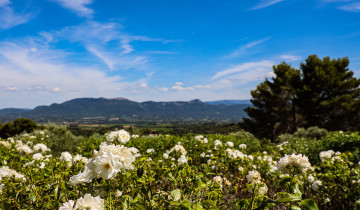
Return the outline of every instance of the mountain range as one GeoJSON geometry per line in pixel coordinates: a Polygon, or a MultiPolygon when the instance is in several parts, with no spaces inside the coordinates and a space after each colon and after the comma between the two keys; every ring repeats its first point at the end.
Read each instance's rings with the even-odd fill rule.
{"type": "Polygon", "coordinates": [[[151,101],[141,102],[131,101],[125,98],[116,98],[112,99],[100,98],[78,98],[59,104],[55,103],[48,106],[39,106],[33,109],[13,109],[15,108],[0,109],[0,122],[10,121],[22,117],[31,119],[38,123],[51,121],[56,122],[85,123],[114,123],[137,122],[163,122],[186,121],[203,121],[201,122],[212,121],[235,122],[241,121],[242,117],[247,117],[244,108],[250,106],[248,100],[230,100],[203,102],[197,99],[190,101],[158,102],[151,101]]]}

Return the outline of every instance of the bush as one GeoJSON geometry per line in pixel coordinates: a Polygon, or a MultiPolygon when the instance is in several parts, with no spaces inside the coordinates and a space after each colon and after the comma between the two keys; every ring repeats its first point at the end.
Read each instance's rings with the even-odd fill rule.
{"type": "Polygon", "coordinates": [[[322,137],[327,135],[328,133],[328,131],[326,129],[320,128],[316,126],[312,127],[310,127],[306,129],[304,128],[299,128],[294,134],[294,136],[306,138],[311,138],[320,139],[322,137]]]}
{"type": "Polygon", "coordinates": [[[82,137],[78,137],[69,131],[65,125],[60,125],[53,123],[48,123],[50,124],[46,125],[46,129],[44,130],[50,142],[50,147],[52,151],[55,155],[59,155],[62,152],[67,151],[73,153],[77,151],[77,144],[81,141],[82,137]]]}
{"type": "Polygon", "coordinates": [[[29,119],[24,118],[21,118],[14,120],[12,124],[12,122],[9,122],[1,126],[0,131],[0,137],[5,139],[19,134],[23,132],[31,133],[33,130],[37,128],[37,126],[35,122],[29,119]]]}

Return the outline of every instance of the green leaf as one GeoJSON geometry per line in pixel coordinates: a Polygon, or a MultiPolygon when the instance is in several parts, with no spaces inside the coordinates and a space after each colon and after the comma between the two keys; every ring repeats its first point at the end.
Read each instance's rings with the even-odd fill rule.
{"type": "Polygon", "coordinates": [[[297,183],[294,183],[290,185],[290,189],[293,194],[298,195],[299,195],[301,199],[302,192],[300,191],[297,183]]]}
{"type": "Polygon", "coordinates": [[[283,192],[277,194],[280,194],[280,198],[276,201],[278,202],[283,203],[298,201],[302,200],[301,199],[301,196],[295,194],[291,194],[283,192]]]}
{"type": "Polygon", "coordinates": [[[58,191],[59,188],[57,184],[54,190],[54,196],[56,200],[59,200],[59,189],[58,191]]]}
{"type": "Polygon", "coordinates": [[[301,208],[297,206],[293,206],[289,209],[292,210],[301,210],[301,208]]]}
{"type": "Polygon", "coordinates": [[[138,168],[137,173],[138,178],[141,178],[143,175],[144,171],[143,167],[139,167],[141,168],[138,168]]]}
{"type": "Polygon", "coordinates": [[[306,209],[309,210],[318,210],[318,208],[315,201],[311,199],[304,199],[306,200],[302,200],[300,204],[306,209]]]}
{"type": "Polygon", "coordinates": [[[186,199],[187,200],[184,200],[181,204],[182,206],[188,209],[190,209],[191,204],[190,201],[186,199]]]}
{"type": "Polygon", "coordinates": [[[134,207],[135,210],[146,210],[146,207],[145,206],[140,204],[136,204],[134,207]]]}
{"type": "Polygon", "coordinates": [[[180,202],[176,201],[172,201],[171,200],[170,205],[175,206],[173,205],[178,206],[180,205],[180,202]]]}
{"type": "Polygon", "coordinates": [[[176,201],[180,200],[181,196],[181,192],[180,189],[176,189],[174,190],[170,193],[172,198],[172,200],[176,201]]]}
{"type": "Polygon", "coordinates": [[[285,177],[285,178],[281,180],[280,185],[284,185],[292,180],[290,177],[285,177]]]}

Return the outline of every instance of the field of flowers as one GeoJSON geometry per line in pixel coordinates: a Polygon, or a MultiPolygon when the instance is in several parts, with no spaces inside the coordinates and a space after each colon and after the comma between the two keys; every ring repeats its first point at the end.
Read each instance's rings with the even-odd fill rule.
{"type": "Polygon", "coordinates": [[[171,135],[145,136],[130,134],[124,130],[114,131],[104,136],[97,135],[79,140],[68,146],[68,151],[62,151],[58,148],[66,149],[65,144],[57,139],[54,147],[54,131],[50,130],[38,131],[28,134],[24,134],[0,141],[0,209],[360,209],[360,134],[353,132],[330,132],[318,137],[294,135],[281,135],[275,143],[257,139],[251,133],[239,132],[228,135],[213,135],[199,136],[189,135],[180,137],[171,135]]]}

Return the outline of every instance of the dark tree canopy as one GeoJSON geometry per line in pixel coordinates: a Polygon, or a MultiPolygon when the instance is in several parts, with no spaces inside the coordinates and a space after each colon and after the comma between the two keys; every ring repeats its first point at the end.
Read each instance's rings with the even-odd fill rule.
{"type": "Polygon", "coordinates": [[[301,113],[305,118],[307,127],[313,126],[317,126],[325,128],[329,130],[359,130],[359,101],[360,91],[359,87],[360,83],[360,79],[353,77],[353,72],[348,69],[349,61],[347,57],[343,58],[333,59],[332,60],[328,57],[321,59],[315,55],[312,55],[307,58],[305,63],[301,63],[302,79],[301,89],[298,92],[298,105],[300,108],[301,113]]]}
{"type": "Polygon", "coordinates": [[[14,136],[21,133],[25,131],[25,132],[29,133],[34,130],[37,126],[35,122],[29,119],[24,118],[20,118],[13,121],[13,123],[11,122],[6,123],[2,125],[0,125],[0,137],[2,138],[6,138],[14,136]]]}
{"type": "Polygon", "coordinates": [[[300,65],[300,69],[295,69],[285,62],[273,67],[274,77],[266,80],[258,85],[256,89],[251,91],[252,98],[251,101],[254,106],[250,107],[245,110],[248,114],[249,118],[244,118],[242,124],[244,128],[258,135],[258,137],[273,139],[281,133],[293,133],[300,127],[306,127],[317,126],[331,130],[359,130],[360,122],[360,103],[359,99],[360,93],[360,79],[353,77],[353,72],[348,69],[349,62],[348,58],[331,59],[328,57],[321,59],[315,55],[311,55],[300,65]]]}

